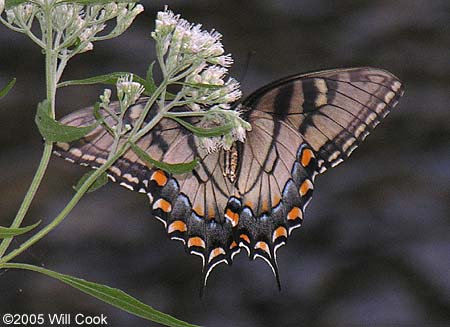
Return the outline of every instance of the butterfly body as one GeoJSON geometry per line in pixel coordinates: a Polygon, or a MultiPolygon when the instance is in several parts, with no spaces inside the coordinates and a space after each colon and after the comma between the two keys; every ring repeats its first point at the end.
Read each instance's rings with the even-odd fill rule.
{"type": "MultiPolygon", "coordinates": [[[[169,163],[189,162],[195,158],[199,158],[199,164],[191,173],[173,175],[156,168],[150,169],[130,150],[109,169],[111,179],[130,189],[146,193],[150,200],[153,215],[162,221],[170,238],[183,242],[188,252],[202,257],[204,268],[204,282],[214,267],[223,262],[231,264],[234,257],[243,247],[251,259],[262,258],[269,264],[278,280],[276,250],[286,243],[292,231],[301,226],[305,209],[312,197],[315,177],[346,159],[396,104],[403,91],[400,81],[390,73],[379,69],[364,67],[362,68],[336,69],[288,77],[257,90],[242,103],[245,118],[252,126],[245,143],[235,142],[229,151],[223,150],[210,153],[200,145],[198,139],[172,120],[165,118],[150,132],[139,141],[138,145],[154,159],[169,163]]],[[[97,167],[106,160],[113,137],[100,126],[82,140],[67,144],[57,144],[56,154],[79,164],[97,167]]],[[[95,121],[91,110],[85,109],[64,117],[62,122],[74,126],[85,126],[95,121]]],[[[140,113],[138,103],[125,117],[126,123],[133,125],[140,113]]],[[[151,111],[147,120],[156,115],[151,111]]]]}

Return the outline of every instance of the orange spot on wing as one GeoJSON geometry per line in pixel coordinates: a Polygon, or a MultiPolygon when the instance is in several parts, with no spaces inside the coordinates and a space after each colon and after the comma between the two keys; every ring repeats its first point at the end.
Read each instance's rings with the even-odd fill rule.
{"type": "Polygon", "coordinates": [[[267,243],[262,241],[260,241],[256,243],[254,248],[256,249],[260,249],[267,253],[268,254],[270,254],[269,247],[267,243]]]}
{"type": "Polygon", "coordinates": [[[210,262],[215,258],[220,255],[225,254],[225,250],[223,249],[224,248],[218,247],[214,249],[213,249],[210,254],[209,258],[209,262],[210,262]]]}
{"type": "Polygon", "coordinates": [[[262,200],[262,203],[261,207],[262,211],[268,211],[269,207],[269,205],[267,199],[263,199],[265,200],[262,200]]]}
{"type": "Polygon", "coordinates": [[[234,241],[233,241],[230,246],[230,249],[232,249],[238,246],[238,244],[234,241]]]}
{"type": "Polygon", "coordinates": [[[272,200],[272,207],[274,207],[278,206],[279,202],[280,204],[281,198],[279,196],[275,195],[272,200]]]}
{"type": "Polygon", "coordinates": [[[273,235],[273,242],[280,237],[286,237],[287,239],[288,234],[286,228],[282,226],[280,226],[274,230],[273,235]]]}
{"type": "Polygon", "coordinates": [[[228,208],[226,211],[225,216],[231,223],[233,227],[237,226],[237,225],[239,221],[239,214],[234,212],[230,209],[228,208]]]}
{"type": "Polygon", "coordinates": [[[287,217],[288,220],[295,220],[302,217],[302,213],[300,209],[301,208],[295,207],[291,209],[288,214],[287,217]]]}
{"type": "Polygon", "coordinates": [[[172,208],[170,202],[169,202],[166,200],[161,198],[154,202],[153,209],[161,209],[162,211],[167,213],[171,211],[172,208]]]}
{"type": "Polygon", "coordinates": [[[299,191],[299,192],[302,197],[307,194],[308,191],[313,188],[312,183],[309,179],[306,179],[301,185],[299,191]]]}
{"type": "Polygon", "coordinates": [[[208,208],[208,217],[210,218],[214,218],[215,216],[215,211],[213,207],[211,206],[209,207],[208,208]]]}
{"type": "Polygon", "coordinates": [[[241,234],[240,237],[240,239],[244,240],[245,242],[250,243],[250,241],[249,237],[245,234],[241,234]]]}
{"type": "Polygon", "coordinates": [[[193,211],[199,216],[204,216],[204,212],[202,207],[198,206],[197,206],[193,208],[193,211]]]}
{"type": "Polygon", "coordinates": [[[313,152],[309,149],[304,149],[302,153],[301,159],[301,163],[303,167],[307,167],[310,164],[311,160],[314,156],[313,152]]]}
{"type": "Polygon", "coordinates": [[[168,228],[168,232],[169,234],[176,231],[180,232],[184,232],[187,230],[187,226],[184,222],[180,220],[176,220],[170,224],[168,228]]]}
{"type": "Polygon", "coordinates": [[[167,183],[168,177],[167,179],[166,173],[161,170],[156,170],[152,175],[150,179],[156,182],[158,186],[163,186],[167,183]]]}
{"type": "Polygon", "coordinates": [[[205,248],[205,242],[200,237],[196,236],[188,239],[188,243],[187,244],[189,248],[192,247],[200,247],[205,248]]]}

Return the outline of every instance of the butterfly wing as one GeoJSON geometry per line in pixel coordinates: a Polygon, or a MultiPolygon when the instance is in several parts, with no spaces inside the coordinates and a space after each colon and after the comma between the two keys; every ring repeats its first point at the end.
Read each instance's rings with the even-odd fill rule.
{"type": "Polygon", "coordinates": [[[242,104],[248,108],[247,117],[253,128],[242,148],[239,176],[236,184],[241,195],[242,205],[239,211],[242,221],[237,227],[241,237],[240,244],[248,249],[251,258],[260,257],[267,261],[276,274],[276,249],[285,243],[292,230],[301,225],[305,209],[312,196],[314,177],[348,158],[352,152],[391,110],[398,103],[398,99],[403,93],[401,82],[389,72],[375,68],[363,67],[362,68],[334,69],[289,77],[266,86],[249,96],[242,104]]]}
{"type": "MultiPolygon", "coordinates": [[[[276,250],[285,243],[292,230],[301,225],[305,208],[311,199],[315,174],[321,173],[345,160],[370,132],[390,111],[397,103],[403,91],[400,80],[382,69],[366,68],[338,69],[293,76],[273,83],[253,93],[243,103],[247,120],[252,124],[252,131],[247,134],[247,140],[244,144],[237,142],[235,151],[236,177],[232,182],[227,176],[226,168],[230,163],[230,153],[223,150],[209,154],[199,146],[195,137],[171,120],[163,119],[157,127],[138,142],[139,146],[145,150],[155,159],[171,163],[187,162],[197,157],[200,163],[191,174],[173,176],[159,169],[149,169],[130,150],[109,169],[111,179],[130,189],[147,193],[150,199],[153,215],[163,222],[170,237],[182,241],[187,251],[202,257],[204,265],[204,282],[214,267],[223,262],[231,264],[233,256],[245,247],[251,259],[260,257],[269,263],[278,279],[276,263],[276,250]]],[[[69,144],[57,144],[57,154],[76,163],[97,167],[105,161],[113,138],[100,126],[83,139],[69,144]]],[[[92,110],[82,110],[64,118],[62,122],[75,126],[86,126],[94,121],[92,110]]],[[[128,111],[124,122],[132,125],[142,109],[142,102],[128,111]]],[[[106,115],[110,123],[112,118],[106,115]]]]}

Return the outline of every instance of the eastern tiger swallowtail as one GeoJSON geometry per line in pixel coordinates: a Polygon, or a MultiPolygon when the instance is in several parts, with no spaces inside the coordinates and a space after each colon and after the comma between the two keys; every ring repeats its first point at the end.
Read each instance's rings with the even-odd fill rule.
{"type": "MultiPolygon", "coordinates": [[[[207,152],[199,146],[197,138],[174,121],[165,118],[137,144],[153,158],[168,163],[188,162],[199,157],[199,164],[190,174],[172,175],[159,169],[150,169],[130,150],[109,169],[110,179],[129,189],[147,194],[150,200],[152,214],[162,222],[170,238],[182,241],[187,251],[202,258],[204,285],[212,268],[221,263],[231,264],[234,256],[244,247],[251,259],[262,258],[270,265],[279,284],[276,256],[277,249],[285,244],[292,231],[302,224],[305,209],[312,196],[315,176],[345,160],[397,103],[403,91],[401,82],[389,72],[373,68],[334,69],[298,75],[282,79],[259,89],[242,102],[245,118],[252,126],[245,143],[236,142],[230,151],[207,152]]],[[[57,143],[55,153],[71,162],[96,168],[106,161],[113,137],[100,125],[83,139],[70,143],[57,143]]],[[[73,126],[87,126],[95,121],[92,108],[85,108],[62,118],[62,123],[73,126]]],[[[124,122],[131,125],[138,118],[143,106],[142,100],[128,111],[124,122]]],[[[147,122],[155,115],[156,110],[151,110],[147,122]]],[[[111,125],[113,119],[104,112],[111,125]]]]}

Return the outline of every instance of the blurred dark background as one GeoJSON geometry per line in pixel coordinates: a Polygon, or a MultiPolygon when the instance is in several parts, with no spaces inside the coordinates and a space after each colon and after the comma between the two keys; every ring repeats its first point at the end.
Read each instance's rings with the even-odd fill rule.
{"type": "MultiPolygon", "coordinates": [[[[179,242],[169,241],[159,222],[150,216],[147,198],[110,183],[102,190],[86,196],[60,227],[22,256],[20,260],[122,289],[155,308],[190,322],[207,326],[450,326],[450,2],[442,0],[350,1],[298,0],[196,1],[168,1],[170,8],[192,22],[202,23],[208,30],[214,28],[221,32],[226,50],[232,53],[235,61],[231,74],[239,79],[246,94],[267,83],[286,75],[325,68],[367,65],[388,69],[403,80],[407,90],[399,105],[347,162],[317,179],[314,199],[308,208],[304,226],[295,232],[278,256],[283,292],[278,292],[271,270],[260,260],[251,263],[242,252],[231,267],[221,266],[211,274],[205,298],[199,299],[201,264],[199,258],[187,255],[179,242]]],[[[35,106],[45,95],[43,57],[39,49],[24,36],[0,26],[0,86],[16,76],[17,86],[0,104],[0,188],[0,225],[9,225],[27,189],[39,161],[42,143],[34,122],[35,106]]],[[[56,281],[34,273],[10,270],[0,273],[0,312],[25,313],[62,313],[107,314],[110,326],[140,326],[155,325],[106,305],[56,281]]],[[[144,1],[146,10],[123,36],[111,41],[96,43],[93,51],[80,55],[70,62],[63,79],[74,79],[115,71],[130,71],[143,75],[154,54],[150,33],[154,26],[154,17],[166,2],[144,1]]],[[[29,224],[42,218],[46,224],[62,209],[73,193],[72,187],[85,170],[55,157],[24,223],[29,224]]],[[[58,117],[93,103],[102,91],[102,86],[61,89],[57,101],[58,117]]]]}

